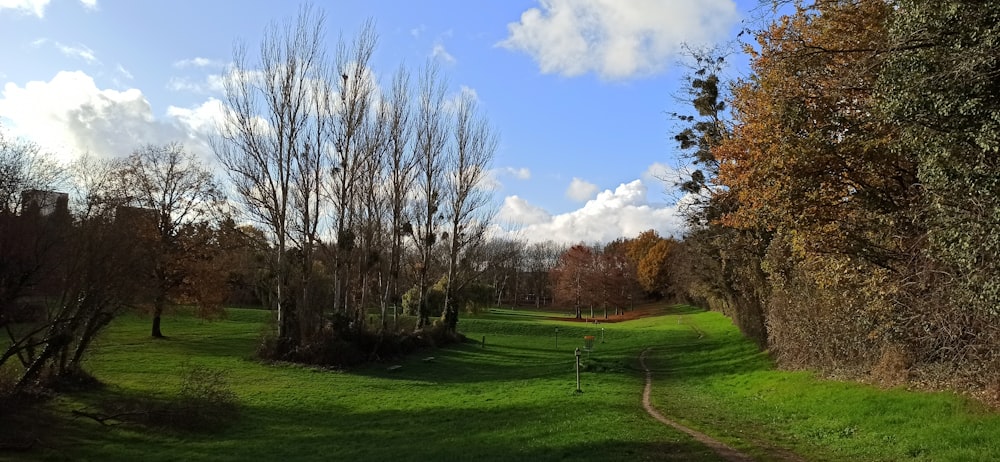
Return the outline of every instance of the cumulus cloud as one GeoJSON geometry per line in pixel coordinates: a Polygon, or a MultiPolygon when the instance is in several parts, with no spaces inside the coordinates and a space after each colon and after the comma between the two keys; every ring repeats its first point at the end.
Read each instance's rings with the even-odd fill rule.
{"type": "Polygon", "coordinates": [[[5,120],[4,125],[16,134],[35,141],[64,161],[71,161],[84,153],[107,157],[124,155],[143,144],[161,144],[174,141],[184,142],[187,148],[207,159],[211,157],[206,135],[210,125],[207,121],[218,111],[217,102],[210,101],[187,112],[178,108],[170,108],[166,117],[156,117],[150,104],[139,89],[116,90],[99,88],[92,77],[81,71],[70,72],[59,72],[51,81],[30,81],[22,87],[8,82],[0,95],[0,113],[5,120]]]}
{"type": "Polygon", "coordinates": [[[97,10],[98,8],[98,1],[96,0],[80,0],[80,2],[86,9],[93,10],[97,10]]]}
{"type": "Polygon", "coordinates": [[[568,213],[553,215],[515,196],[506,198],[499,216],[513,222],[519,222],[524,225],[515,233],[531,242],[551,240],[562,243],[591,242],[607,242],[620,237],[633,237],[646,230],[653,229],[663,236],[681,236],[685,224],[678,211],[679,205],[654,205],[649,201],[647,188],[641,179],[619,185],[614,191],[606,190],[577,210],[568,213]]]}
{"type": "Polygon", "coordinates": [[[33,14],[39,18],[43,18],[46,8],[50,2],[50,0],[0,0],[0,11],[6,9],[10,9],[27,14],[33,14]]]}
{"type": "Polygon", "coordinates": [[[571,182],[565,193],[566,197],[579,202],[585,201],[593,197],[598,190],[598,186],[581,179],[574,177],[571,182]]]}
{"type": "Polygon", "coordinates": [[[738,18],[735,2],[731,0],[541,0],[540,6],[523,12],[519,22],[508,24],[509,36],[497,45],[530,55],[538,64],[542,72],[573,76],[593,72],[606,79],[623,79],[661,72],[680,49],[683,43],[710,43],[724,37],[738,18]]]}
{"type": "Polygon", "coordinates": [[[167,107],[167,116],[181,124],[181,126],[189,131],[189,137],[194,138],[198,138],[208,135],[216,130],[219,122],[224,119],[225,110],[225,106],[220,100],[213,98],[208,98],[210,99],[198,106],[191,108],[187,108],[172,106],[167,107]]]}
{"type": "Polygon", "coordinates": [[[692,172],[692,166],[688,165],[686,166],[674,167],[660,162],[656,162],[648,167],[641,177],[646,184],[652,184],[659,183],[669,189],[674,189],[674,187],[685,181],[689,180],[692,172]]]}
{"type": "Polygon", "coordinates": [[[541,225],[551,220],[551,215],[542,208],[532,205],[522,198],[515,195],[506,197],[497,217],[502,221],[518,225],[541,225]]]}

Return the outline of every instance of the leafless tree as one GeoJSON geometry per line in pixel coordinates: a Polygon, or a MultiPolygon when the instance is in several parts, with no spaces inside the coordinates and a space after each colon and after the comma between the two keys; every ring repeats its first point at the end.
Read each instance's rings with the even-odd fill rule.
{"type": "Polygon", "coordinates": [[[0,131],[0,326],[10,322],[15,322],[25,314],[18,300],[28,291],[42,282],[50,271],[52,260],[58,258],[55,251],[63,237],[54,221],[65,222],[66,218],[65,194],[56,193],[52,190],[65,185],[65,169],[35,144],[24,140],[6,137],[0,131]]]}
{"type": "Polygon", "coordinates": [[[333,141],[332,162],[332,192],[337,245],[335,255],[336,275],[334,293],[335,309],[344,313],[350,312],[349,300],[352,259],[358,238],[355,225],[361,212],[362,204],[360,187],[368,175],[376,175],[381,171],[376,167],[378,159],[371,158],[380,153],[381,131],[376,127],[372,116],[376,86],[369,65],[377,43],[377,37],[373,22],[365,23],[352,43],[348,44],[343,39],[339,41],[336,66],[339,76],[336,83],[338,98],[331,135],[333,141]]]}
{"type": "Polygon", "coordinates": [[[287,256],[289,241],[308,246],[314,239],[318,187],[313,169],[322,166],[315,160],[324,149],[315,133],[323,133],[317,126],[326,115],[317,112],[314,98],[321,97],[327,92],[318,91],[315,82],[323,79],[326,69],[324,47],[324,15],[307,6],[301,8],[296,20],[270,25],[260,46],[259,62],[251,62],[245,43],[235,46],[233,64],[224,83],[226,110],[219,137],[213,142],[213,147],[248,215],[266,227],[275,243],[271,268],[274,275],[273,302],[278,315],[279,350],[287,351],[298,343],[299,335],[293,294],[289,294],[291,271],[287,256]]]}
{"type": "Polygon", "coordinates": [[[475,247],[483,242],[485,232],[494,212],[490,205],[492,191],[488,189],[485,181],[496,150],[498,141],[495,131],[478,111],[475,96],[464,91],[458,98],[454,113],[453,139],[445,168],[448,180],[445,184],[444,210],[447,221],[447,236],[448,258],[443,319],[448,329],[455,330],[458,319],[458,307],[450,302],[455,292],[462,289],[471,279],[461,277],[460,265],[463,253],[470,247],[475,247]]]}
{"type": "Polygon", "coordinates": [[[50,190],[65,184],[67,170],[50,156],[43,152],[37,144],[32,142],[7,136],[0,129],[0,214],[15,215],[19,213],[22,205],[23,192],[30,190],[50,190]]]}
{"type": "Polygon", "coordinates": [[[433,62],[428,62],[424,68],[418,84],[418,97],[414,123],[414,149],[416,160],[415,188],[411,215],[413,240],[419,259],[417,266],[417,279],[420,295],[418,329],[429,325],[429,308],[427,304],[427,294],[430,287],[429,272],[440,226],[444,220],[443,211],[440,210],[445,180],[444,176],[449,127],[445,111],[445,101],[446,85],[439,75],[439,67],[433,62]]]}
{"type": "Polygon", "coordinates": [[[401,66],[395,74],[390,92],[383,100],[381,113],[384,118],[381,124],[387,131],[387,166],[385,192],[389,206],[389,219],[390,239],[388,279],[381,304],[382,310],[383,330],[385,326],[387,304],[400,305],[402,293],[399,287],[403,253],[403,240],[405,228],[409,223],[405,214],[414,177],[416,161],[415,151],[411,149],[412,117],[409,73],[401,66]]]}
{"type": "Polygon", "coordinates": [[[526,269],[528,282],[536,307],[541,307],[543,300],[551,300],[552,294],[552,285],[548,274],[558,263],[560,256],[566,251],[565,247],[550,241],[531,244],[526,251],[526,269]]]}
{"type": "Polygon", "coordinates": [[[487,274],[490,279],[490,285],[494,289],[493,298],[497,307],[502,306],[504,299],[516,304],[520,290],[520,283],[523,278],[526,244],[524,240],[504,238],[491,238],[482,246],[481,253],[486,255],[485,263],[488,265],[487,274]]]}

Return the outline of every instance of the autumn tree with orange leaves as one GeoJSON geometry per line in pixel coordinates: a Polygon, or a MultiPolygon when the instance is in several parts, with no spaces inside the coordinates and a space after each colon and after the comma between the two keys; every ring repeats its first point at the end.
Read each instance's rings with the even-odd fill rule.
{"type": "Polygon", "coordinates": [[[887,26],[892,9],[885,1],[848,2],[818,1],[782,18],[757,35],[757,47],[748,47],[754,76],[734,86],[732,108],[735,123],[733,133],[714,152],[719,161],[719,181],[740,205],[722,217],[722,222],[735,228],[767,230],[775,234],[762,265],[770,279],[770,345],[782,359],[795,363],[832,364],[843,358],[866,358],[873,362],[896,322],[893,306],[900,268],[908,262],[921,232],[910,217],[919,198],[912,186],[916,183],[915,161],[904,151],[894,147],[899,131],[879,112],[875,89],[888,52],[887,26]]]}
{"type": "Polygon", "coordinates": [[[554,301],[559,304],[572,306],[574,314],[576,319],[582,319],[582,309],[584,305],[589,304],[592,300],[592,292],[594,253],[591,248],[582,244],[578,244],[571,247],[560,256],[555,267],[549,271],[549,275],[553,289],[554,301]]]}

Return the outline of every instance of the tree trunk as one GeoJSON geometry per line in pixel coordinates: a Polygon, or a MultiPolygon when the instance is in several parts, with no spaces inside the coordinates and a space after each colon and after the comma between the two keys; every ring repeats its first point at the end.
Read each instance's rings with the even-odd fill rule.
{"type": "Polygon", "coordinates": [[[69,364],[70,369],[79,369],[81,365],[84,355],[92,341],[99,331],[110,323],[113,317],[110,313],[97,313],[89,320],[76,348],[73,356],[69,364]]]}
{"type": "Polygon", "coordinates": [[[18,381],[15,385],[14,390],[19,392],[31,385],[41,376],[43,371],[49,360],[61,352],[67,345],[70,339],[70,335],[63,333],[54,334],[48,333],[47,343],[42,351],[26,369],[18,381]]]}
{"type": "Polygon", "coordinates": [[[152,323],[151,336],[155,338],[162,338],[164,337],[161,331],[161,319],[163,308],[161,307],[155,307],[154,311],[152,323]]]}

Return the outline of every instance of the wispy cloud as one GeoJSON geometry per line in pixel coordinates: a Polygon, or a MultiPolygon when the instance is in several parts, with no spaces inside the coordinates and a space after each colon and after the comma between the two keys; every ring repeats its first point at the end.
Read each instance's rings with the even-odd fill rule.
{"type": "Polygon", "coordinates": [[[50,0],[0,0],[0,11],[7,9],[11,9],[22,13],[35,15],[39,18],[43,18],[45,13],[46,8],[50,2],[50,0]]]}
{"type": "MultiPolygon", "coordinates": [[[[39,18],[44,18],[45,12],[52,0],[0,0],[0,11],[7,9],[16,11],[25,14],[33,15],[39,18]]],[[[84,8],[96,11],[98,8],[98,0],[79,0],[84,8]]]]}
{"type": "Polygon", "coordinates": [[[117,72],[122,76],[130,80],[134,79],[134,78],[133,74],[126,69],[125,70],[124,66],[119,63],[116,68],[117,72]]]}
{"type": "Polygon", "coordinates": [[[170,78],[167,84],[167,88],[172,91],[189,92],[202,94],[215,93],[221,93],[224,89],[224,83],[222,75],[212,74],[205,77],[204,81],[196,81],[186,77],[174,77],[170,78]]]}
{"type": "Polygon", "coordinates": [[[193,57],[195,58],[184,59],[176,61],[172,64],[176,68],[205,67],[221,67],[225,65],[225,62],[202,57],[193,57]]]}
{"type": "Polygon", "coordinates": [[[431,57],[440,61],[446,64],[453,64],[456,62],[456,58],[447,51],[443,44],[439,43],[434,45],[431,53],[431,57]]]}
{"type": "Polygon", "coordinates": [[[500,173],[509,176],[513,177],[519,180],[529,180],[531,177],[531,173],[530,169],[522,167],[523,168],[505,167],[506,168],[500,169],[500,173]]]}
{"type": "Polygon", "coordinates": [[[92,49],[83,44],[71,45],[64,44],[58,41],[41,38],[32,42],[32,45],[38,47],[50,44],[66,56],[83,60],[89,64],[99,64],[100,62],[95,53],[92,49]]]}

